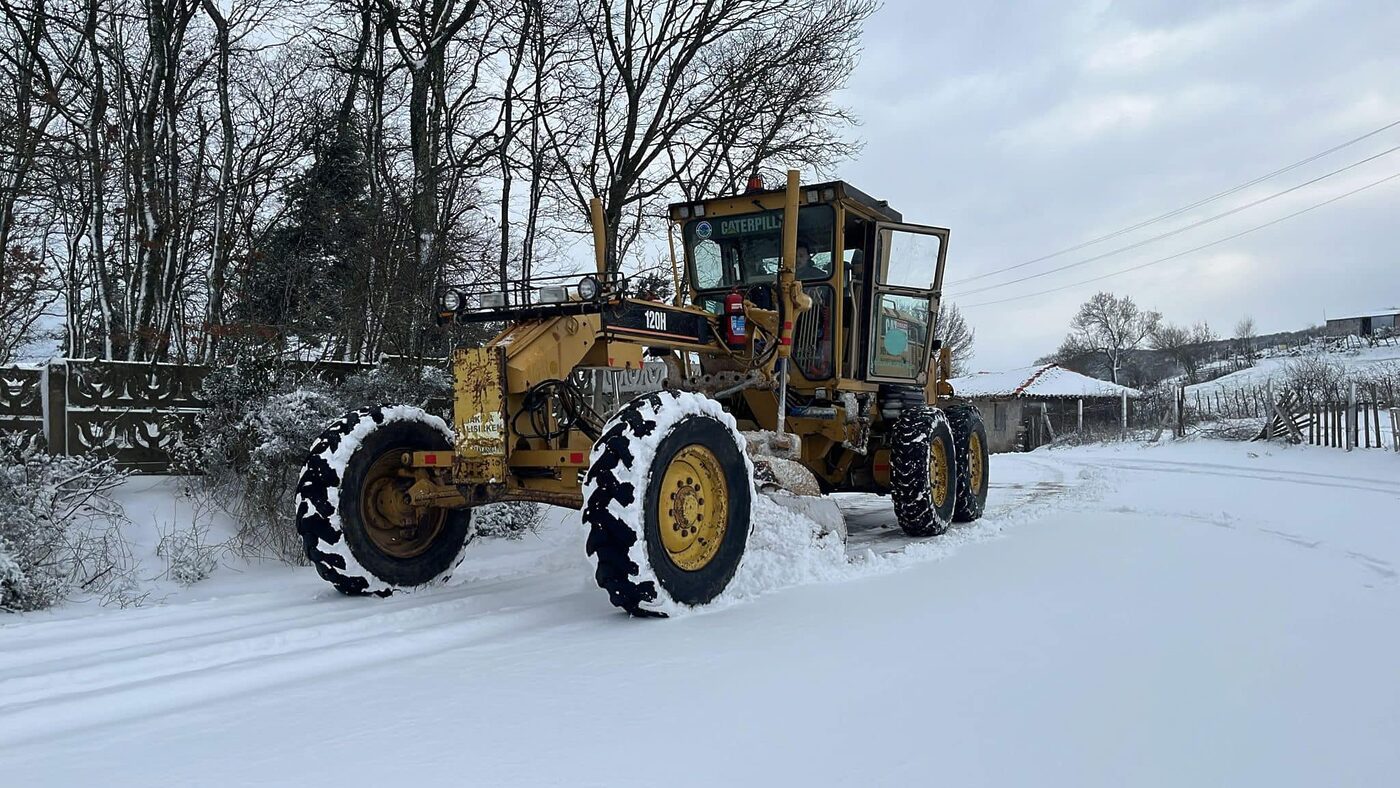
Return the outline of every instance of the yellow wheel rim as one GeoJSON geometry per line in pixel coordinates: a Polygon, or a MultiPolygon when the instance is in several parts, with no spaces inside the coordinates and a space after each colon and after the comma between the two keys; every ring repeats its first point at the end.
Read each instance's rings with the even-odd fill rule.
{"type": "Polygon", "coordinates": [[[982,480],[984,471],[983,464],[983,457],[980,434],[973,432],[969,437],[969,465],[970,487],[974,494],[982,489],[982,480]]]}
{"type": "Polygon", "coordinates": [[[729,507],[729,492],[722,465],[709,449],[696,443],[681,449],[670,462],[664,474],[658,504],[657,516],[662,544],[673,564],[685,571],[698,571],[708,565],[717,553],[726,533],[729,507]]]}
{"type": "Polygon", "coordinates": [[[440,507],[412,507],[408,491],[414,480],[401,475],[403,449],[394,449],[383,454],[372,464],[366,473],[360,496],[360,509],[369,539],[381,552],[398,559],[409,559],[423,554],[441,532],[448,512],[440,507]]]}
{"type": "Polygon", "coordinates": [[[941,508],[947,503],[949,492],[949,467],[947,454],[943,442],[935,439],[931,442],[930,455],[930,478],[932,499],[935,508],[941,508]]]}

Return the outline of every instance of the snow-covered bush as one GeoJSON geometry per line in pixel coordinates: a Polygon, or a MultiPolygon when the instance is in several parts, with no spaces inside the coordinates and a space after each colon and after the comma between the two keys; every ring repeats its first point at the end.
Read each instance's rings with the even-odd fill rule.
{"type": "Polygon", "coordinates": [[[386,365],[352,375],[339,383],[328,383],[315,376],[314,370],[248,354],[229,367],[209,373],[200,391],[208,403],[195,436],[188,436],[178,459],[184,469],[201,475],[192,479],[187,490],[192,497],[207,498],[234,517],[239,529],[231,547],[242,556],[305,563],[301,543],[295,529],[294,488],[310,445],[329,423],[350,409],[388,402],[420,405],[450,393],[450,380],[443,370],[386,365]]]}
{"type": "Polygon", "coordinates": [[[208,578],[218,566],[217,556],[222,547],[208,542],[208,526],[198,521],[186,528],[164,532],[155,552],[166,561],[166,576],[182,585],[192,585],[208,578]]]}
{"type": "Polygon", "coordinates": [[[479,507],[472,512],[473,522],[477,536],[492,538],[521,539],[525,534],[535,532],[543,519],[543,509],[539,504],[532,502],[505,502],[479,507]]]}
{"type": "Polygon", "coordinates": [[[120,505],[108,495],[126,477],[109,458],[49,456],[35,436],[0,432],[0,609],[11,611],[41,610],[77,594],[97,595],[120,603],[131,583],[130,570],[133,564],[120,530],[126,520],[120,505]]]}
{"type": "Polygon", "coordinates": [[[1339,399],[1346,388],[1348,377],[1347,367],[1333,357],[1319,353],[1301,356],[1286,363],[1282,371],[1282,383],[1285,388],[1292,391],[1301,399],[1339,399]]]}

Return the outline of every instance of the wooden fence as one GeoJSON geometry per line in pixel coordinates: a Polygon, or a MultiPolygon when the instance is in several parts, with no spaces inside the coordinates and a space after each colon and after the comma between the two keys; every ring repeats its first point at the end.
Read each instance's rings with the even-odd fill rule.
{"type": "MultiPolygon", "coordinates": [[[[0,431],[19,431],[43,436],[51,453],[69,455],[92,454],[114,456],[120,466],[141,473],[164,473],[170,470],[173,450],[195,429],[200,414],[208,407],[199,389],[212,368],[200,365],[65,359],[38,369],[15,367],[0,369],[0,431]]],[[[342,362],[292,362],[309,376],[329,383],[374,368],[375,364],[342,362]]]]}
{"type": "Polygon", "coordinates": [[[1287,437],[1296,442],[1340,448],[1380,448],[1400,451],[1400,395],[1393,381],[1333,385],[1320,389],[1276,389],[1268,385],[1181,391],[1178,408],[1178,434],[1184,434],[1188,425],[1223,420],[1261,420],[1260,437],[1287,437]]]}
{"type": "Polygon", "coordinates": [[[1400,410],[1393,399],[1384,399],[1376,386],[1354,388],[1346,398],[1317,398],[1302,400],[1290,399],[1284,403],[1282,418],[1291,418],[1296,440],[1314,445],[1328,446],[1350,450],[1354,448],[1376,448],[1400,450],[1400,410]]]}

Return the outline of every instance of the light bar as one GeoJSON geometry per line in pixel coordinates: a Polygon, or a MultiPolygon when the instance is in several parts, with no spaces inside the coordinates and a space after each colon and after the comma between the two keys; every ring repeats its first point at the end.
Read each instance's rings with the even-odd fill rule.
{"type": "Polygon", "coordinates": [[[544,304],[548,304],[563,303],[568,301],[568,288],[564,286],[545,286],[539,288],[537,292],[537,303],[544,304]]]}

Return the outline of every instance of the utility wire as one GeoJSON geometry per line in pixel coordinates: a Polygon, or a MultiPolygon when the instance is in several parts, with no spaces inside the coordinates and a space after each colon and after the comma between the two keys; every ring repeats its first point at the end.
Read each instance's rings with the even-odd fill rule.
{"type": "Polygon", "coordinates": [[[1288,194],[1400,150],[1400,144],[1387,150],[1319,176],[1307,181],[1229,210],[1164,233],[1078,261],[1007,281],[950,294],[958,296],[964,296],[1004,287],[1084,265],[1165,239],[1219,220],[1288,194]]]}
{"type": "Polygon", "coordinates": [[[1238,238],[1304,214],[1393,180],[1400,178],[1400,171],[1389,176],[1362,186],[1306,208],[1223,238],[1168,256],[1084,280],[1036,292],[962,306],[961,309],[969,309],[1019,300],[1055,292],[1091,283],[1176,259],[1238,238]]]}
{"type": "Polygon", "coordinates": [[[947,283],[951,287],[1027,266],[1063,255],[1134,231],[1158,222],[1175,217],[1194,209],[1305,165],[1395,127],[1400,124],[1400,119],[1301,160],[1200,200],[1130,226],[1024,262],[947,283]]]}

